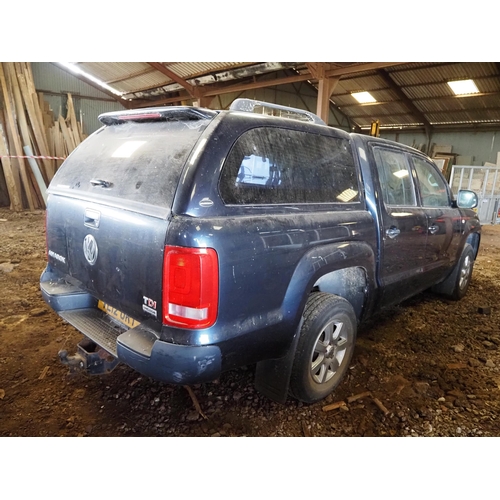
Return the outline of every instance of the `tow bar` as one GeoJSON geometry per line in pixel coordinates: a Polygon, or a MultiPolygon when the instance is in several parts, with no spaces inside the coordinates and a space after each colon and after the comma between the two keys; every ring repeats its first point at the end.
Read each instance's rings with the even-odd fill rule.
{"type": "Polygon", "coordinates": [[[119,363],[119,360],[89,339],[85,339],[77,344],[77,352],[73,355],[69,355],[65,349],[57,352],[61,362],[69,367],[70,373],[74,373],[78,371],[84,371],[91,375],[98,375],[110,373],[119,363]]]}

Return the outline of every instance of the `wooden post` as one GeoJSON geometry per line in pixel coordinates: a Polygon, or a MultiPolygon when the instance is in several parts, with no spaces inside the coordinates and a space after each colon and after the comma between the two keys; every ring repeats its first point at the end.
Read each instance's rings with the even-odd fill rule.
{"type": "Polygon", "coordinates": [[[193,102],[193,106],[198,106],[204,108],[210,108],[210,105],[214,97],[212,96],[201,96],[193,102]]]}
{"type": "Polygon", "coordinates": [[[333,91],[339,80],[339,78],[328,78],[324,77],[324,78],[319,79],[318,93],[317,110],[317,114],[327,125],[329,120],[329,110],[330,98],[333,91]]]}

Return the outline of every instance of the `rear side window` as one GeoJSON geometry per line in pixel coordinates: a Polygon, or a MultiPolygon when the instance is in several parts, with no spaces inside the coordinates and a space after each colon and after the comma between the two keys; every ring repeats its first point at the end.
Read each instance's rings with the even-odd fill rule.
{"type": "Polygon", "coordinates": [[[54,188],[71,190],[76,193],[89,193],[103,198],[112,197],[169,208],[172,202],[182,169],[197,140],[210,121],[201,119],[185,121],[126,122],[105,127],[94,134],[81,144],[59,169],[51,184],[54,188]],[[98,183],[103,180],[106,184],[98,183]]]}
{"type": "Polygon", "coordinates": [[[222,199],[227,204],[286,204],[309,203],[343,203],[359,201],[359,189],[356,171],[349,141],[345,139],[324,136],[286,129],[264,127],[250,130],[240,136],[230,152],[223,167],[219,186],[222,199]]]}

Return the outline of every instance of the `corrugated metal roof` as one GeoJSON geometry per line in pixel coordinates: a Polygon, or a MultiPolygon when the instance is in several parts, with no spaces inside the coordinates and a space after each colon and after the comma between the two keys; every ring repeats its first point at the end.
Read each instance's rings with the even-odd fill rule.
{"type": "Polygon", "coordinates": [[[194,77],[227,70],[234,69],[241,66],[249,64],[250,63],[236,62],[232,63],[228,62],[179,62],[175,63],[163,63],[166,67],[184,79],[189,79],[194,77]]]}
{"type": "MultiPolygon", "coordinates": [[[[337,73],[339,69],[351,70],[361,68],[365,71],[341,75],[331,97],[332,104],[359,126],[363,126],[382,116],[385,125],[406,126],[439,123],[490,123],[499,120],[500,108],[500,64],[492,62],[420,62],[385,66],[385,63],[359,63],[328,63],[327,70],[337,73]],[[473,78],[483,96],[456,98],[447,83],[451,80],[473,78]],[[358,91],[369,91],[380,104],[372,106],[361,106],[350,94],[358,91]]],[[[160,63],[132,62],[85,62],[76,64],[84,71],[98,78],[126,96],[130,105],[138,106],[177,103],[181,100],[188,100],[208,92],[210,96],[229,93],[236,95],[251,89],[254,84],[271,87],[278,84],[285,91],[298,96],[306,89],[308,95],[316,92],[317,84],[314,73],[318,63],[292,62],[168,62],[160,63]]]]}

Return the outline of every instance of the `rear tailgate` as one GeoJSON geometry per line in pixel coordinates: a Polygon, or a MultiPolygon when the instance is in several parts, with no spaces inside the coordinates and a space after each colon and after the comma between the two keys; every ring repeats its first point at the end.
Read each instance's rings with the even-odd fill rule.
{"type": "Polygon", "coordinates": [[[79,281],[79,286],[100,300],[138,320],[145,317],[161,319],[161,297],[163,253],[171,206],[181,173],[186,161],[212,116],[180,116],[167,112],[153,116],[149,114],[134,115],[129,112],[106,115],[102,121],[108,124],[83,142],[62,165],[50,185],[47,215],[47,241],[49,265],[60,277],[68,276],[79,281]]]}
{"type": "Polygon", "coordinates": [[[67,274],[79,281],[83,288],[97,298],[137,319],[141,318],[145,310],[155,317],[157,307],[143,308],[145,296],[160,305],[163,246],[168,222],[166,220],[119,208],[89,202],[85,200],[53,195],[47,219],[48,258],[52,267],[63,275],[67,274]],[[98,227],[92,227],[87,223],[91,216],[94,220],[98,227]]]}

